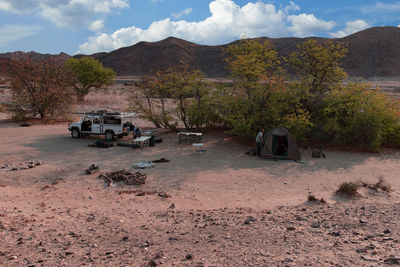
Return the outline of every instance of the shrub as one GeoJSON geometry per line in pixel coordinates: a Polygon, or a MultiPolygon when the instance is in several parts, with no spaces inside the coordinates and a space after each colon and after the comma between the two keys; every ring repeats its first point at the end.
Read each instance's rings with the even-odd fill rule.
{"type": "Polygon", "coordinates": [[[372,190],[377,191],[381,190],[388,193],[391,192],[391,185],[386,182],[383,177],[384,176],[379,176],[378,178],[378,182],[374,184],[366,183],[364,183],[363,181],[362,186],[372,190]]]}
{"type": "Polygon", "coordinates": [[[66,71],[62,68],[58,62],[51,60],[43,60],[45,61],[36,60],[26,57],[27,58],[17,60],[9,59],[6,65],[6,70],[11,80],[10,89],[11,89],[12,101],[9,106],[9,111],[12,112],[14,120],[21,120],[30,117],[35,117],[39,116],[40,119],[53,119],[66,113],[71,103],[71,88],[70,77],[66,71]]]}
{"type": "Polygon", "coordinates": [[[370,90],[364,85],[354,83],[334,90],[330,94],[326,99],[326,105],[319,117],[317,124],[325,136],[326,140],[331,140],[332,143],[339,146],[351,146],[372,151],[377,151],[384,146],[399,146],[400,142],[400,132],[398,107],[399,103],[391,99],[383,93],[376,90],[370,90]]]}
{"type": "Polygon", "coordinates": [[[341,184],[336,192],[337,194],[341,194],[347,196],[351,196],[349,197],[355,196],[358,194],[358,190],[360,186],[359,184],[351,182],[345,182],[341,184]]]}

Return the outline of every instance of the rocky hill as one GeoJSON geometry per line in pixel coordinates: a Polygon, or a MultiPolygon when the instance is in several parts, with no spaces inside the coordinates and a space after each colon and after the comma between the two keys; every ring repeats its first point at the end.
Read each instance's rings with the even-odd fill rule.
{"type": "MultiPolygon", "coordinates": [[[[134,75],[151,74],[158,70],[164,69],[170,66],[184,63],[201,70],[209,77],[226,77],[228,74],[225,63],[222,49],[228,45],[214,46],[199,45],[183,40],[172,37],[166,39],[158,42],[140,42],[132,46],[121,48],[108,53],[104,52],[90,55],[102,62],[104,66],[114,69],[118,75],[122,76],[129,75],[134,75]]],[[[286,56],[291,52],[297,49],[297,45],[311,38],[321,41],[333,40],[347,43],[349,48],[348,54],[346,58],[343,62],[343,66],[350,76],[367,78],[374,77],[400,77],[400,28],[396,27],[374,27],[345,37],[335,39],[310,37],[310,38],[272,38],[263,37],[258,40],[270,40],[275,46],[280,56],[286,56]]],[[[8,53],[6,54],[0,54],[0,57],[8,57],[14,53],[8,53]]],[[[67,54],[53,55],[62,58],[67,58],[67,54]]],[[[77,58],[83,55],[76,55],[77,58]]],[[[33,54],[38,57],[37,53],[33,54]]]]}

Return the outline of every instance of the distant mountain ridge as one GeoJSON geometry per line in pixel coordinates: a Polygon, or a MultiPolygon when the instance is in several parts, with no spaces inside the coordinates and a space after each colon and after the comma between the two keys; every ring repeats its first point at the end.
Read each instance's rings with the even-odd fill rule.
{"type": "MultiPolygon", "coordinates": [[[[230,44],[215,46],[200,45],[176,38],[170,37],[164,40],[156,42],[140,42],[134,45],[118,49],[111,52],[103,52],[90,55],[102,62],[104,66],[112,68],[120,76],[151,74],[158,70],[184,63],[201,70],[209,77],[224,77],[228,76],[222,48],[226,47],[230,44]]],[[[309,39],[314,39],[321,41],[333,40],[348,43],[348,55],[343,61],[343,66],[350,76],[367,78],[374,77],[400,77],[400,27],[373,27],[345,37],[332,39],[315,37],[301,38],[270,38],[264,37],[256,39],[271,41],[275,46],[280,56],[286,56],[297,48],[297,45],[309,39]]],[[[66,60],[69,56],[63,53],[56,55],[46,55],[30,52],[36,57],[53,57],[66,60]]],[[[0,58],[15,56],[22,52],[0,54],[0,58]]],[[[84,55],[75,55],[79,57],[84,55]]]]}

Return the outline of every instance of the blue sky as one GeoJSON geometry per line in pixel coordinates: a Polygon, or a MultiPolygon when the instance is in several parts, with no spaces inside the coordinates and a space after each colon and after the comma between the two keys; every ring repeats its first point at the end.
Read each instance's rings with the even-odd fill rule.
{"type": "Polygon", "coordinates": [[[197,43],[212,45],[227,43],[240,38],[265,36],[270,37],[305,37],[310,36],[333,37],[342,37],[373,26],[400,26],[400,0],[385,1],[365,0],[302,0],[294,1],[280,0],[153,0],[0,0],[0,53],[16,51],[32,51],[56,54],[63,52],[73,55],[78,53],[89,54],[106,51],[110,51],[142,41],[157,41],[173,36],[197,43]]]}

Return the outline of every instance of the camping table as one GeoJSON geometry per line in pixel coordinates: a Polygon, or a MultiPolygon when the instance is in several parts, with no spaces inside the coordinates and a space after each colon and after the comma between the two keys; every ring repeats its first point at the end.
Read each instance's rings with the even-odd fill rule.
{"type": "Polygon", "coordinates": [[[184,132],[180,132],[177,134],[179,138],[179,145],[182,141],[182,138],[183,136],[187,145],[190,142],[194,142],[200,140],[202,137],[203,133],[198,133],[184,132]]]}
{"type": "Polygon", "coordinates": [[[150,136],[143,136],[133,139],[132,143],[135,144],[137,143],[138,144],[140,148],[144,148],[143,147],[145,143],[149,144],[149,139],[152,137],[150,136]]]}

